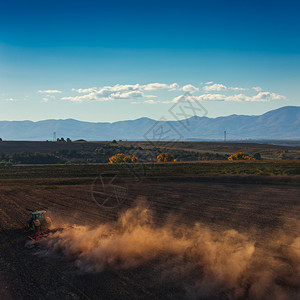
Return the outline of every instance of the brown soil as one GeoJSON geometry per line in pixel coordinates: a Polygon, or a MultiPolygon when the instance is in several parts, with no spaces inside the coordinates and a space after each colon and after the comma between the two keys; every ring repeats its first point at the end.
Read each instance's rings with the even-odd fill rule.
{"type": "MultiPolygon", "coordinates": [[[[148,179],[138,183],[133,181],[125,183],[128,193],[124,203],[116,208],[110,209],[97,205],[91,195],[92,180],[89,184],[78,184],[70,179],[70,185],[66,179],[59,185],[60,179],[40,179],[1,180],[0,187],[1,202],[0,211],[1,226],[0,230],[0,299],[77,299],[171,299],[188,297],[175,279],[166,283],[161,280],[161,269],[155,261],[138,267],[121,270],[107,270],[100,273],[83,273],[76,268],[73,263],[62,255],[36,255],[36,250],[25,248],[27,234],[23,228],[31,210],[46,209],[57,222],[63,221],[72,224],[96,226],[106,222],[114,222],[120,212],[129,208],[138,197],[145,197],[153,211],[155,223],[160,225],[170,218],[179,225],[191,225],[196,222],[205,224],[215,231],[233,229],[249,235],[262,245],[266,240],[274,238],[274,232],[281,229],[295,236],[297,228],[289,224],[289,220],[299,219],[300,211],[300,186],[279,185],[278,180],[273,184],[264,184],[258,180],[246,184],[245,178],[224,176],[217,179],[213,177],[195,177],[155,179],[148,179]]],[[[215,294],[208,297],[210,299],[230,299],[227,294],[215,294]]],[[[300,286],[293,287],[298,295],[300,286]]]]}

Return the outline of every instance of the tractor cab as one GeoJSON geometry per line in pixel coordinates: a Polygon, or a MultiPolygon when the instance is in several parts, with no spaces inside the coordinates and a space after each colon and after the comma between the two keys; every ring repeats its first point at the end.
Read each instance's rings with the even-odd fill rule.
{"type": "Polygon", "coordinates": [[[44,218],[46,214],[46,211],[44,210],[40,210],[42,211],[36,211],[31,213],[31,218],[32,220],[36,220],[38,219],[40,220],[44,218]]]}
{"type": "Polygon", "coordinates": [[[31,213],[31,218],[27,222],[28,227],[34,230],[35,231],[41,230],[45,230],[49,228],[51,224],[51,220],[50,218],[46,216],[46,212],[45,210],[41,210],[39,211],[35,211],[31,213]]]}

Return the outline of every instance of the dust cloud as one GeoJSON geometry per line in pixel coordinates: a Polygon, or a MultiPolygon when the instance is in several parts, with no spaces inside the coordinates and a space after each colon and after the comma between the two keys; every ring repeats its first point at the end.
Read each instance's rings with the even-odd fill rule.
{"type": "Polygon", "coordinates": [[[274,239],[268,239],[263,243],[257,242],[245,234],[240,233],[235,230],[227,230],[219,233],[200,223],[196,223],[191,226],[180,226],[173,224],[166,224],[158,227],[153,220],[152,213],[144,201],[138,201],[135,206],[122,213],[116,223],[104,224],[94,228],[82,226],[74,226],[74,229],[56,233],[41,242],[41,246],[51,251],[63,253],[66,257],[72,260],[79,269],[85,272],[100,272],[106,270],[117,270],[128,269],[142,266],[148,263],[154,263],[160,266],[161,281],[174,280],[181,284],[187,298],[193,299],[214,297],[218,295],[225,295],[229,299],[273,299],[277,300],[294,299],[300,299],[300,237],[294,236],[289,236],[283,232],[276,233],[274,239]]]}

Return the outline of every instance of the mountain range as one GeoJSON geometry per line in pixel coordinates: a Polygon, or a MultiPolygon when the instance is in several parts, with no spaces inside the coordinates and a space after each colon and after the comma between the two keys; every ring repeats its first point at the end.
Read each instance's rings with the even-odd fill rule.
{"type": "Polygon", "coordinates": [[[134,120],[122,121],[110,123],[106,122],[85,122],[72,119],[58,120],[53,119],[34,122],[32,121],[0,121],[0,137],[4,140],[31,140],[35,141],[52,140],[54,131],[57,137],[69,138],[73,140],[82,139],[91,141],[102,140],[195,140],[223,140],[225,130],[227,135],[227,140],[264,139],[300,139],[300,106],[286,106],[257,116],[243,115],[232,115],[224,117],[213,118],[194,116],[187,119],[175,121],[170,121],[162,120],[158,121],[145,117],[134,120]]]}

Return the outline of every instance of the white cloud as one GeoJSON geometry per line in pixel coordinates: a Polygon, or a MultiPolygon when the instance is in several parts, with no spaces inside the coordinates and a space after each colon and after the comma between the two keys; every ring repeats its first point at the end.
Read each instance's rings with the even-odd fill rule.
{"type": "Polygon", "coordinates": [[[130,99],[154,97],[156,96],[150,95],[145,96],[143,92],[139,91],[125,91],[120,92],[120,91],[116,92],[110,91],[106,88],[104,88],[98,91],[89,93],[85,95],[75,96],[62,97],[61,99],[64,100],[68,100],[76,102],[91,101],[112,101],[122,99],[130,99]]]}
{"type": "Polygon", "coordinates": [[[88,93],[97,91],[97,88],[93,87],[94,88],[87,88],[83,89],[79,88],[80,89],[74,89],[73,87],[72,91],[80,93],[88,93]]]}
{"type": "Polygon", "coordinates": [[[224,101],[232,101],[241,102],[245,101],[243,102],[251,101],[251,98],[253,98],[244,94],[236,94],[234,95],[226,96],[224,99],[224,101]]]}
{"type": "Polygon", "coordinates": [[[144,96],[143,92],[139,91],[131,91],[129,92],[119,92],[110,94],[110,98],[115,99],[122,99],[139,98],[143,98],[144,96]]]}
{"type": "Polygon", "coordinates": [[[17,100],[17,99],[10,97],[11,98],[6,98],[5,101],[12,102],[18,101],[17,100]]]}
{"type": "Polygon", "coordinates": [[[144,101],[145,103],[152,104],[156,104],[156,101],[155,101],[151,99],[144,101]]]}
{"type": "Polygon", "coordinates": [[[117,84],[114,86],[105,86],[99,90],[102,91],[109,91],[116,92],[127,91],[131,91],[140,90],[141,86],[139,84],[131,85],[123,85],[117,84]]]}
{"type": "Polygon", "coordinates": [[[180,86],[176,83],[174,83],[169,86],[170,88],[170,90],[179,90],[180,88],[180,86]]]}
{"type": "Polygon", "coordinates": [[[241,91],[245,90],[249,90],[248,88],[238,87],[228,87],[222,84],[213,84],[212,83],[214,82],[205,83],[208,85],[208,84],[212,84],[208,86],[203,87],[203,90],[207,91],[205,92],[214,91],[218,91],[233,90],[237,91],[241,90],[241,91]]]}
{"type": "Polygon", "coordinates": [[[248,88],[236,87],[230,87],[227,89],[232,90],[250,90],[248,88]]]}
{"type": "MultiPolygon", "coordinates": [[[[261,87],[253,87],[250,89],[258,91],[256,95],[252,96],[242,93],[238,94],[234,94],[235,91],[243,91],[250,90],[249,88],[235,87],[228,87],[224,85],[211,82],[207,82],[203,89],[207,93],[196,96],[189,96],[181,95],[177,96],[171,100],[153,100],[158,96],[154,95],[149,95],[149,91],[157,91],[164,90],[169,92],[174,90],[194,93],[199,91],[200,89],[190,84],[185,85],[181,87],[176,83],[168,84],[155,82],[143,85],[137,84],[133,84],[125,85],[117,84],[113,86],[104,86],[100,88],[71,89],[80,95],[62,97],[61,100],[68,100],[76,102],[91,101],[103,101],[126,100],[131,100],[131,104],[142,103],[154,104],[159,103],[175,103],[185,99],[191,101],[225,101],[248,102],[261,102],[286,99],[285,97],[276,93],[266,92],[262,92],[261,87]],[[226,95],[219,93],[212,93],[215,92],[220,92],[222,91],[226,91],[226,95]],[[139,102],[136,100],[145,100],[139,102]]],[[[47,99],[53,98],[55,96],[48,93],[47,99]]]]}
{"type": "Polygon", "coordinates": [[[224,97],[226,97],[225,95],[219,94],[202,94],[204,95],[196,96],[187,96],[181,95],[174,98],[173,99],[171,102],[177,103],[181,101],[185,100],[193,102],[198,101],[224,101],[224,97]]]}
{"type": "Polygon", "coordinates": [[[224,97],[226,97],[225,95],[219,94],[205,94],[198,96],[194,96],[193,99],[199,101],[224,101],[224,97]]]}
{"type": "Polygon", "coordinates": [[[42,97],[42,102],[44,103],[48,102],[49,98],[44,97],[43,99],[42,97]]]}
{"type": "Polygon", "coordinates": [[[75,89],[74,88],[71,90],[80,93],[88,93],[100,91],[104,92],[105,91],[115,92],[124,91],[138,91],[136,90],[144,91],[152,91],[165,89],[172,90],[179,90],[180,86],[176,83],[169,84],[161,83],[148,83],[150,84],[142,85],[138,84],[130,85],[123,85],[117,84],[113,86],[105,86],[100,88],[96,88],[96,87],[81,89],[83,88],[75,89]]]}
{"type": "Polygon", "coordinates": [[[49,94],[56,93],[62,93],[62,91],[58,90],[39,90],[38,93],[45,93],[49,94]]]}
{"type": "Polygon", "coordinates": [[[68,100],[74,102],[80,102],[92,100],[90,99],[90,95],[85,95],[83,96],[67,96],[60,98],[63,100],[68,100]]]}
{"type": "MultiPolygon", "coordinates": [[[[271,101],[282,100],[286,99],[286,97],[275,93],[265,92],[261,92],[256,95],[252,96],[248,96],[244,94],[227,95],[221,94],[205,94],[197,96],[187,97],[186,100],[193,101],[225,101],[246,102],[266,102],[271,101]]],[[[173,99],[172,102],[178,102],[184,99],[186,97],[182,96],[178,96],[173,99]]]]}
{"type": "Polygon", "coordinates": [[[172,102],[178,103],[179,102],[185,99],[186,97],[183,95],[179,95],[181,96],[178,96],[174,98],[173,98],[172,102]]]}
{"type": "Polygon", "coordinates": [[[70,96],[62,97],[63,100],[68,100],[77,102],[88,101],[112,101],[118,99],[146,98],[150,98],[157,97],[154,95],[145,95],[143,91],[153,91],[165,89],[170,90],[175,90],[179,89],[179,85],[176,83],[170,84],[170,85],[162,83],[149,83],[151,84],[143,85],[138,84],[130,85],[122,85],[118,84],[113,86],[105,86],[98,89],[94,87],[93,88],[79,89],[73,89],[71,90],[86,95],[74,96],[70,96]]]}
{"type": "Polygon", "coordinates": [[[222,91],[227,90],[227,87],[225,85],[221,84],[215,84],[211,85],[203,87],[203,90],[207,91],[205,92],[214,91],[222,91]]]}
{"type": "Polygon", "coordinates": [[[258,92],[262,91],[262,88],[257,86],[256,87],[252,87],[252,89],[258,92]]]}
{"type": "Polygon", "coordinates": [[[141,86],[142,89],[148,91],[152,91],[157,90],[164,89],[168,88],[168,85],[167,84],[157,83],[152,83],[145,85],[141,86]]]}
{"type": "Polygon", "coordinates": [[[277,100],[283,100],[287,98],[285,96],[274,93],[266,92],[259,92],[258,94],[252,97],[250,101],[263,101],[261,102],[277,100]]]}
{"type": "Polygon", "coordinates": [[[204,84],[209,85],[213,84],[213,81],[211,81],[207,82],[204,84]]]}
{"type": "Polygon", "coordinates": [[[193,93],[200,90],[199,89],[199,88],[196,87],[190,84],[188,84],[184,86],[180,89],[183,91],[193,93]]]}
{"type": "Polygon", "coordinates": [[[170,85],[162,83],[151,83],[149,84],[140,86],[142,87],[140,88],[146,91],[162,90],[163,89],[175,90],[179,89],[179,85],[176,83],[170,84],[170,85]]]}

